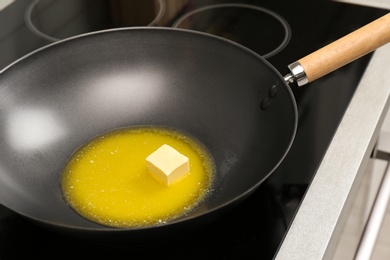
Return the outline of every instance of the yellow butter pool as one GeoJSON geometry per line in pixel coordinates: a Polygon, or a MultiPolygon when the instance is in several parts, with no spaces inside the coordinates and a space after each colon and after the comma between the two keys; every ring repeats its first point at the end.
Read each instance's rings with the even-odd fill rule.
{"type": "Polygon", "coordinates": [[[198,205],[209,193],[212,185],[214,166],[211,156],[197,141],[182,133],[165,128],[149,127],[137,127],[117,130],[105,134],[96,138],[76,151],[70,159],[63,173],[61,183],[63,193],[65,199],[73,209],[86,218],[101,224],[116,227],[142,227],[166,222],[185,214],[198,205]],[[190,173],[177,183],[169,187],[158,182],[147,172],[145,158],[163,144],[168,144],[189,158],[190,166],[190,173]]]}

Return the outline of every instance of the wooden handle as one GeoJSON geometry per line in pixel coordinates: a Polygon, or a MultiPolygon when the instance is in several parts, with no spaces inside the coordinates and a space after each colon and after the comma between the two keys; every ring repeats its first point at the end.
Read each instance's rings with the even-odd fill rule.
{"type": "Polygon", "coordinates": [[[302,58],[298,61],[304,70],[307,78],[309,82],[313,81],[343,66],[368,53],[389,42],[390,42],[390,13],[389,13],[357,30],[322,48],[302,58]]]}

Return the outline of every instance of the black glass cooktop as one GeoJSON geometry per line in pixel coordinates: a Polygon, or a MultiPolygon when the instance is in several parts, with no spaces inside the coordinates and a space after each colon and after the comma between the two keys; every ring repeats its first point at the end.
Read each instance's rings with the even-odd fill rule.
{"type": "MultiPolygon", "coordinates": [[[[276,172],[251,195],[247,200],[213,222],[183,237],[139,248],[125,249],[110,249],[83,243],[47,230],[1,206],[0,207],[0,259],[20,259],[25,256],[43,259],[49,258],[66,259],[73,257],[140,257],[155,256],[174,259],[272,259],[278,248],[307,187],[313,177],[360,79],[370,57],[368,55],[309,85],[299,88],[292,84],[292,88],[298,104],[299,116],[298,132],[291,151],[276,172]]],[[[384,10],[329,1],[314,1],[308,0],[290,1],[274,0],[242,1],[238,4],[232,1],[194,1],[187,1],[165,25],[203,31],[233,40],[250,48],[262,55],[284,75],[287,71],[287,65],[311,52],[384,14],[384,10]]]]}

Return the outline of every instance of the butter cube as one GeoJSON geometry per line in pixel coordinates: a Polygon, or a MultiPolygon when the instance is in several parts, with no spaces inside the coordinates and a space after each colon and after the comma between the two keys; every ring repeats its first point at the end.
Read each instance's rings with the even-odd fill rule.
{"type": "Polygon", "coordinates": [[[169,145],[164,144],[154,152],[146,158],[146,162],[149,173],[159,181],[169,186],[177,181],[183,177],[190,172],[189,161],[187,157],[180,153],[169,145]]]}

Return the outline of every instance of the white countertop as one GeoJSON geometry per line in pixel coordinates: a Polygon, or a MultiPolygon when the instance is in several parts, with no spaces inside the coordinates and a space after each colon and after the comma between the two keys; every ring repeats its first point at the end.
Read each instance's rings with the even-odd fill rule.
{"type": "Polygon", "coordinates": [[[369,64],[334,137],[313,180],[281,245],[275,257],[275,260],[330,259],[353,200],[370,156],[378,139],[379,133],[389,106],[390,84],[388,77],[390,73],[390,43],[376,50],[369,64]]]}
{"type": "Polygon", "coordinates": [[[383,9],[390,9],[390,1],[388,0],[336,0],[334,1],[340,2],[354,4],[367,6],[380,8],[383,9]]]}

